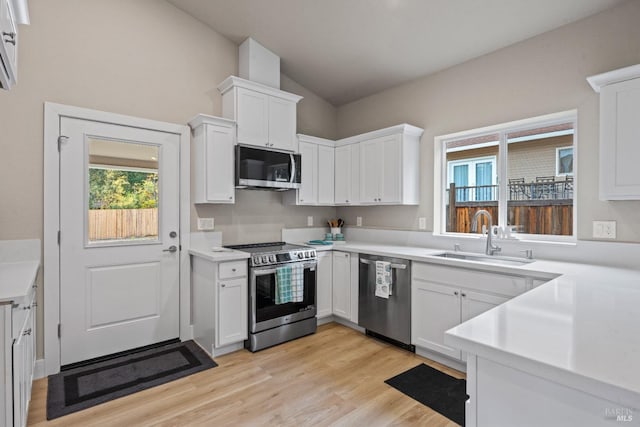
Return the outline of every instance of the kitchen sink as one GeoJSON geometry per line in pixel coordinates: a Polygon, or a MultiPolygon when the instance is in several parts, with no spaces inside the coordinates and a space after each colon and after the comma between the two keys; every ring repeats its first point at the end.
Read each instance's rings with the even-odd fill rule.
{"type": "Polygon", "coordinates": [[[497,265],[514,266],[522,266],[535,261],[531,259],[525,259],[512,257],[492,256],[480,254],[459,252],[444,252],[433,256],[444,258],[464,260],[484,263],[497,265]]]}

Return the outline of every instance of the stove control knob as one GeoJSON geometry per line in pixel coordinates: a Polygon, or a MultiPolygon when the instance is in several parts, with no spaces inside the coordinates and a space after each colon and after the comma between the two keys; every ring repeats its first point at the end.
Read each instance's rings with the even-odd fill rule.
{"type": "Polygon", "coordinates": [[[298,259],[300,259],[304,258],[304,252],[298,252],[297,255],[298,259]]]}
{"type": "Polygon", "coordinates": [[[263,263],[267,263],[268,261],[268,256],[264,255],[266,256],[262,256],[262,261],[263,263]]]}
{"type": "Polygon", "coordinates": [[[270,258],[269,256],[271,262],[275,262],[277,261],[276,256],[277,255],[273,254],[271,256],[270,254],[270,258]]]}
{"type": "Polygon", "coordinates": [[[260,263],[260,258],[259,256],[255,256],[254,258],[253,256],[253,262],[255,265],[259,265],[260,263]]]}

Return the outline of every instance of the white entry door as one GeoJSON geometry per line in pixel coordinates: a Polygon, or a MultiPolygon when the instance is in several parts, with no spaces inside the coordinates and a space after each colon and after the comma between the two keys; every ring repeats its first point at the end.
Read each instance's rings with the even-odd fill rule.
{"type": "Polygon", "coordinates": [[[179,337],[179,135],[169,133],[73,118],[61,117],[60,134],[68,137],[62,139],[60,153],[60,280],[61,364],[65,365],[179,337]]]}

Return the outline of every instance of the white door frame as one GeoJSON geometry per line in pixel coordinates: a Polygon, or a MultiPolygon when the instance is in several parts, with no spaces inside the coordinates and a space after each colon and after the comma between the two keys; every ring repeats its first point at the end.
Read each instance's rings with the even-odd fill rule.
{"type": "Polygon", "coordinates": [[[190,323],[191,302],[190,287],[190,259],[188,251],[190,240],[190,127],[181,125],[54,103],[45,102],[44,107],[44,282],[44,355],[46,376],[60,372],[60,340],[58,336],[58,325],[60,321],[60,255],[58,243],[58,235],[60,220],[60,202],[58,141],[61,117],[67,117],[141,128],[180,135],[180,257],[179,302],[180,318],[180,339],[184,341],[192,338],[192,331],[190,323]]]}

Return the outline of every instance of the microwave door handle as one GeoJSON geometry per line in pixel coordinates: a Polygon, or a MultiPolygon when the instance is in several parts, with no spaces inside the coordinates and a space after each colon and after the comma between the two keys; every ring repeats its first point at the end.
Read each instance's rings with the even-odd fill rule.
{"type": "Polygon", "coordinates": [[[290,158],[291,164],[290,168],[291,172],[290,177],[290,183],[293,183],[296,175],[296,165],[295,158],[293,153],[290,153],[290,158]]]}

